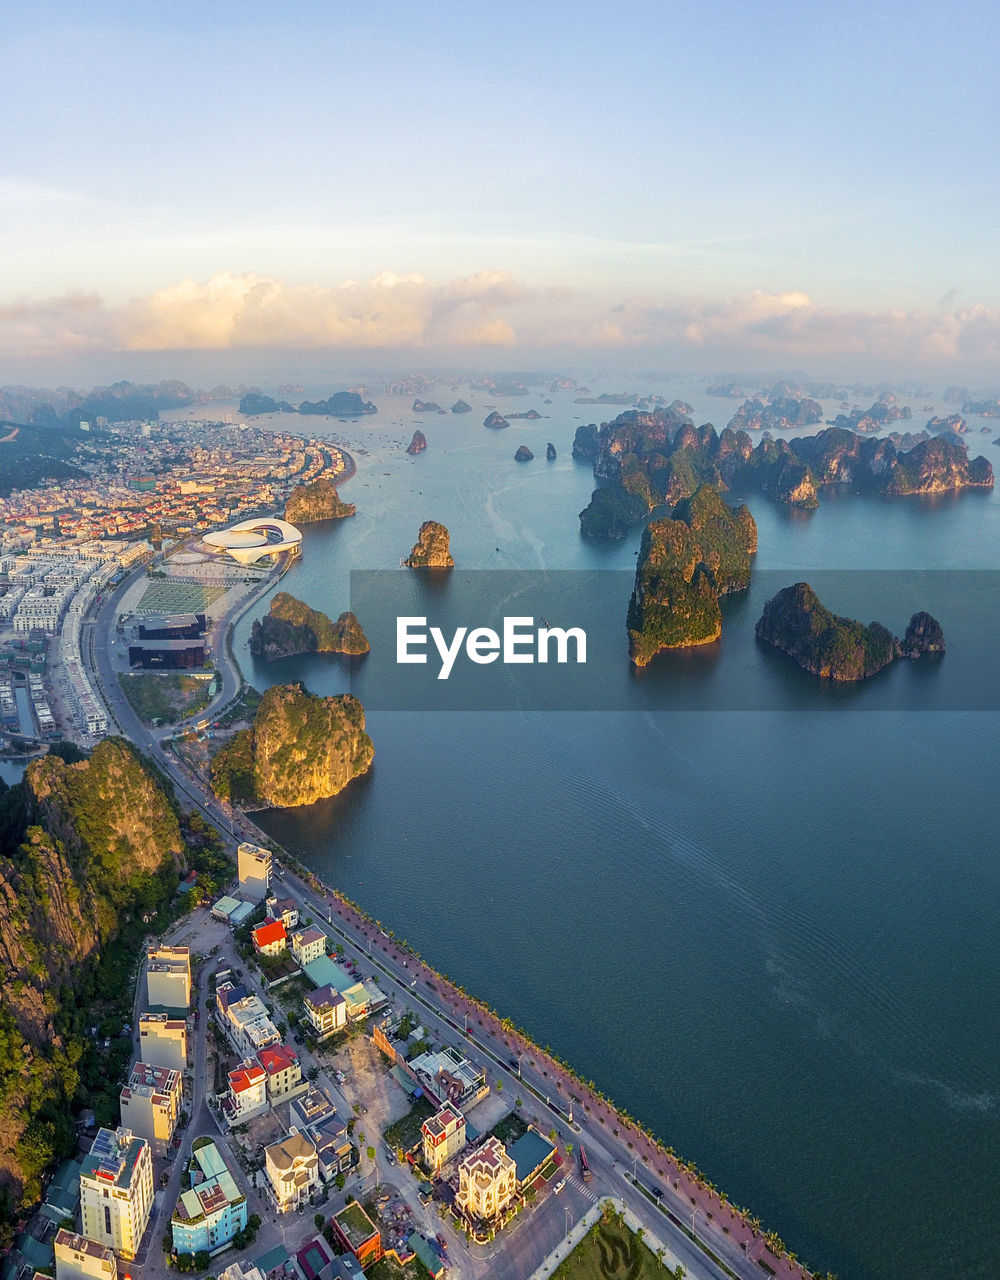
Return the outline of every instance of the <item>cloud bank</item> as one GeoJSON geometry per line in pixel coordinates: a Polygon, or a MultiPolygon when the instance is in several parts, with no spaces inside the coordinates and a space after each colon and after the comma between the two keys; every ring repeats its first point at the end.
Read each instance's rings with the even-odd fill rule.
{"type": "Polygon", "coordinates": [[[566,288],[532,289],[503,271],[491,270],[439,284],[418,275],[383,273],[365,282],[348,281],[336,286],[298,285],[267,277],[218,273],[206,282],[186,281],[115,307],[88,293],[0,304],[0,356],[27,358],[103,352],[215,351],[257,349],[369,352],[381,349],[431,351],[489,348],[667,351],[678,356],[822,359],[852,357],[908,365],[989,365],[1000,357],[1000,311],[984,307],[868,311],[819,306],[803,293],[753,293],[724,300],[672,302],[636,297],[614,304],[566,288]]]}

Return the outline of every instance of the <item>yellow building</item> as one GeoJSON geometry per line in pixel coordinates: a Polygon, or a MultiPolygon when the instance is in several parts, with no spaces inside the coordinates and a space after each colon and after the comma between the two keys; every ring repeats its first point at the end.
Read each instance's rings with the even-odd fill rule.
{"type": "Polygon", "coordinates": [[[452,1103],[446,1102],[436,1113],[422,1124],[423,1148],[424,1163],[435,1175],[466,1143],[466,1124],[464,1116],[452,1103]]]}
{"type": "Polygon", "coordinates": [[[255,1057],[266,1074],[266,1087],[267,1097],[272,1106],[306,1090],[308,1082],[303,1079],[300,1061],[296,1052],[287,1045],[275,1045],[260,1050],[255,1057]]]}
{"type": "Polygon", "coordinates": [[[139,1018],[140,1056],[144,1063],[183,1072],[187,1064],[187,1022],[183,1019],[172,1018],[165,1014],[142,1013],[139,1018]]]}
{"type": "Polygon", "coordinates": [[[160,947],[147,950],[147,979],[149,1002],[150,1006],[159,1006],[169,1009],[188,1009],[190,1005],[191,979],[189,947],[160,947]]]}
{"type": "Polygon", "coordinates": [[[113,1251],[106,1245],[97,1243],[71,1231],[61,1229],[57,1232],[54,1242],[56,1280],[117,1280],[117,1263],[113,1251]]]}
{"type": "Polygon", "coordinates": [[[319,1165],[316,1147],[305,1135],[296,1132],[280,1142],[265,1148],[265,1168],[273,1193],[278,1212],[287,1212],[308,1201],[309,1197],[319,1186],[319,1165]]]}
{"type": "Polygon", "coordinates": [[[84,1159],[80,1174],[82,1234],[96,1243],[106,1245],[126,1261],[134,1259],[147,1226],[153,1202],[152,1156],[149,1143],[123,1128],[115,1130],[100,1129],[94,1141],[90,1154],[84,1159]]]}
{"type": "Polygon", "coordinates": [[[309,928],[304,930],[295,932],[291,936],[291,948],[293,957],[302,968],[326,954],[327,936],[316,928],[309,928]]]}
{"type": "Polygon", "coordinates": [[[482,1219],[488,1222],[495,1221],[515,1197],[517,1189],[516,1166],[499,1140],[494,1136],[464,1158],[459,1167],[459,1188],[456,1198],[456,1205],[471,1219],[482,1219]]]}
{"type": "Polygon", "coordinates": [[[122,1088],[120,1098],[122,1126],[137,1136],[146,1139],[158,1154],[165,1150],[173,1136],[182,1107],[183,1094],[181,1072],[138,1062],[133,1067],[129,1083],[122,1088]]]}

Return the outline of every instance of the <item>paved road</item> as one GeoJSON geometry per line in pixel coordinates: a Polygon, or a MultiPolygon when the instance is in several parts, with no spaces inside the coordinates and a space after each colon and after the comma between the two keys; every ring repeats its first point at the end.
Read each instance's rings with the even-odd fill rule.
{"type": "MultiPolygon", "coordinates": [[[[728,1274],[758,1280],[764,1272],[756,1260],[761,1257],[782,1278],[803,1277],[803,1268],[764,1252],[764,1242],[716,1195],[697,1183],[633,1127],[626,1125],[608,1105],[588,1093],[536,1049],[469,1000],[332,894],[321,895],[285,870],[285,889],[316,917],[334,921],[341,935],[365,952],[382,977],[383,990],[402,1001],[419,1004],[422,1019],[428,1020],[439,1035],[470,1035],[473,1056],[492,1060],[492,1083],[503,1079],[505,1087],[534,1094],[524,1110],[537,1117],[540,1130],[561,1129],[564,1141],[586,1144],[593,1172],[592,1189],[625,1204],[643,1224],[651,1237],[665,1244],[694,1280],[720,1280],[728,1274]],[[518,1071],[508,1065],[516,1052],[523,1054],[518,1071]],[[720,1266],[692,1239],[692,1235],[726,1266],[720,1266]],[[648,1194],[653,1189],[662,1193],[662,1206],[648,1194]]],[[[141,723],[119,690],[107,640],[114,635],[117,601],[135,575],[105,602],[91,626],[90,656],[97,668],[103,690],[123,733],[155,759],[183,795],[236,846],[239,838],[267,839],[246,820],[233,817],[173,755],[164,751],[159,739],[169,730],[152,731],[141,723]]],[[[215,651],[224,687],[206,715],[213,715],[235,696],[239,683],[223,647],[215,651]]],[[[504,1253],[491,1261],[493,1273],[517,1280],[530,1273],[548,1250],[539,1246],[536,1263],[524,1270],[508,1271],[504,1253]]],[[[204,1050],[205,1018],[198,1033],[204,1050]]]]}

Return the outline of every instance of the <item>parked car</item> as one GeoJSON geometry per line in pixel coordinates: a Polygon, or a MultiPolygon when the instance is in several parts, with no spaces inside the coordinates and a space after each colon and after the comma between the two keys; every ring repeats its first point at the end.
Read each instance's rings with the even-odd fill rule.
{"type": "Polygon", "coordinates": [[[560,1194],[565,1187],[565,1179],[562,1179],[555,1185],[552,1193],[556,1195],[560,1194]]]}

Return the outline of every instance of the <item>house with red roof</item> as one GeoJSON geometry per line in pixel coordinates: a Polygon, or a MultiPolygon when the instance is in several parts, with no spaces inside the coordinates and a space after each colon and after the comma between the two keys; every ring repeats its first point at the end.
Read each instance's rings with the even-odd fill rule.
{"type": "Polygon", "coordinates": [[[219,1096],[220,1111],[231,1128],[268,1109],[267,1089],[267,1073],[259,1063],[251,1058],[247,1058],[234,1070],[228,1073],[228,1091],[219,1096]]]}
{"type": "Polygon", "coordinates": [[[252,931],[252,939],[255,950],[261,955],[275,958],[280,956],[287,950],[288,938],[287,931],[283,922],[279,920],[273,920],[265,923],[252,931]]]}
{"type": "Polygon", "coordinates": [[[298,1055],[291,1047],[282,1044],[264,1048],[256,1054],[257,1061],[266,1074],[266,1087],[268,1100],[272,1106],[282,1101],[286,1101],[307,1089],[308,1083],[303,1077],[298,1055]]]}

